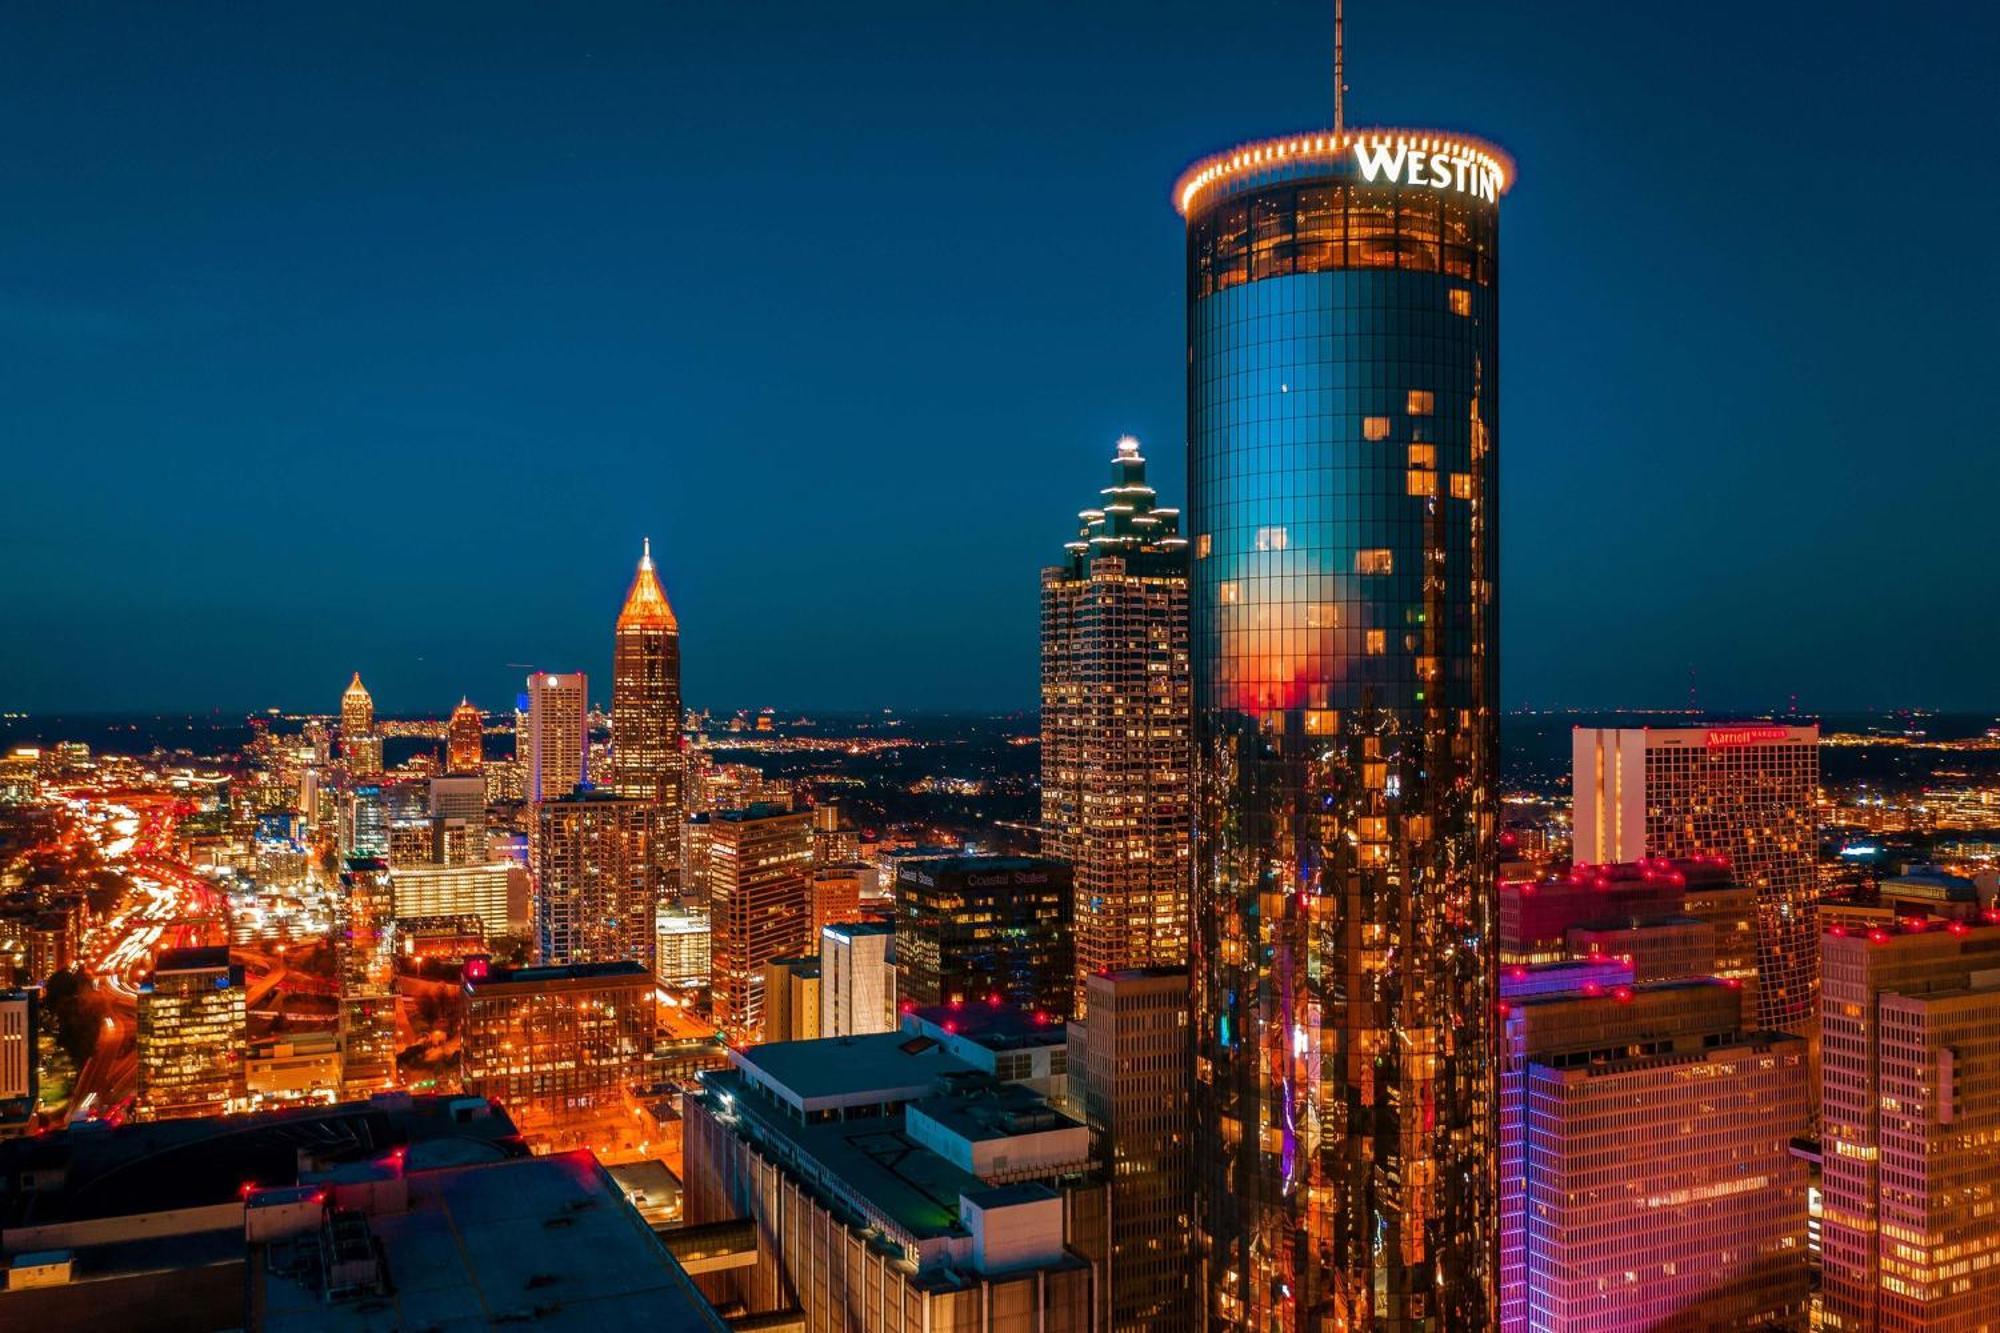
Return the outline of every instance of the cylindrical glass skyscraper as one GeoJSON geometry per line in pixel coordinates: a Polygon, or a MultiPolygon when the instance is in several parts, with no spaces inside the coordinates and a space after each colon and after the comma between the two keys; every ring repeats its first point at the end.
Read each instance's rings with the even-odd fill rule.
{"type": "Polygon", "coordinates": [[[1211,1326],[1258,1329],[1485,1329],[1496,1315],[1497,1225],[1494,1100],[1497,685],[1498,201],[1513,173],[1503,153],[1475,139],[1424,131],[1367,130],[1264,141],[1195,164],[1175,187],[1187,222],[1189,463],[1197,800],[1193,959],[1200,1230],[1211,1326]]]}

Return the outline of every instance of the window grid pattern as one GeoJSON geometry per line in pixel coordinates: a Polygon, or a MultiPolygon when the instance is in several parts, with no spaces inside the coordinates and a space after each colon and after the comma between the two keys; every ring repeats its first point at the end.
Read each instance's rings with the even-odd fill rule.
{"type": "Polygon", "coordinates": [[[1497,1300],[1492,1072],[1497,440],[1497,214],[1482,204],[1466,222],[1464,262],[1439,259],[1440,204],[1433,192],[1375,191],[1304,182],[1221,199],[1190,222],[1190,509],[1196,548],[1192,616],[1198,787],[1194,943],[1199,1205],[1212,1321],[1236,1328],[1347,1327],[1480,1327],[1497,1300]],[[1344,200],[1342,264],[1299,261],[1307,200],[1329,190],[1344,200]],[[1240,281],[1223,262],[1240,215],[1247,234],[1240,281]],[[1280,251],[1290,209],[1292,268],[1280,251]]]}

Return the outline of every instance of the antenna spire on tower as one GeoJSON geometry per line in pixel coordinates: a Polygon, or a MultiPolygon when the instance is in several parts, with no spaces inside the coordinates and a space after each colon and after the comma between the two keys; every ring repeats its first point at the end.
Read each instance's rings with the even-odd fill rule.
{"type": "Polygon", "coordinates": [[[1334,129],[1336,134],[1344,133],[1344,96],[1346,89],[1344,78],[1344,9],[1343,0],[1334,0],[1334,129]]]}

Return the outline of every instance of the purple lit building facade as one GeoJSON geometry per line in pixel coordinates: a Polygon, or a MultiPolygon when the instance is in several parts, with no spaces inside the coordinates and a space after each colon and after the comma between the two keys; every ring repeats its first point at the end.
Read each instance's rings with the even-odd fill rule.
{"type": "Polygon", "coordinates": [[[1638,985],[1581,977],[1583,968],[1613,973],[1629,964],[1600,961],[1528,967],[1502,987],[1515,997],[1502,1001],[1503,1054],[1500,1071],[1501,1283],[1500,1327],[1508,1332],[1635,1333],[1660,1328],[1792,1327],[1805,1315],[1808,1301],[1806,1167],[1789,1149],[1808,1121],[1807,1043],[1791,1035],[1741,1033],[1741,991],[1713,978],[1638,985]],[[1558,968],[1575,974],[1576,990],[1544,992],[1526,983],[1535,975],[1558,968]]]}

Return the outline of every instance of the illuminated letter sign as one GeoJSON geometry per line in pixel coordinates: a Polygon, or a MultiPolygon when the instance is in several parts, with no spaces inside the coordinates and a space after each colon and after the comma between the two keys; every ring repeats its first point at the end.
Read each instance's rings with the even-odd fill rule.
{"type": "Polygon", "coordinates": [[[1788,728],[1781,726],[1722,728],[1707,731],[1706,746],[1712,748],[1783,742],[1789,738],[1788,728]]]}
{"type": "Polygon", "coordinates": [[[1495,203],[1499,189],[1499,172],[1473,157],[1451,148],[1428,150],[1415,148],[1403,140],[1373,143],[1357,142],[1352,146],[1364,180],[1371,182],[1383,179],[1391,183],[1453,190],[1495,203]]]}

